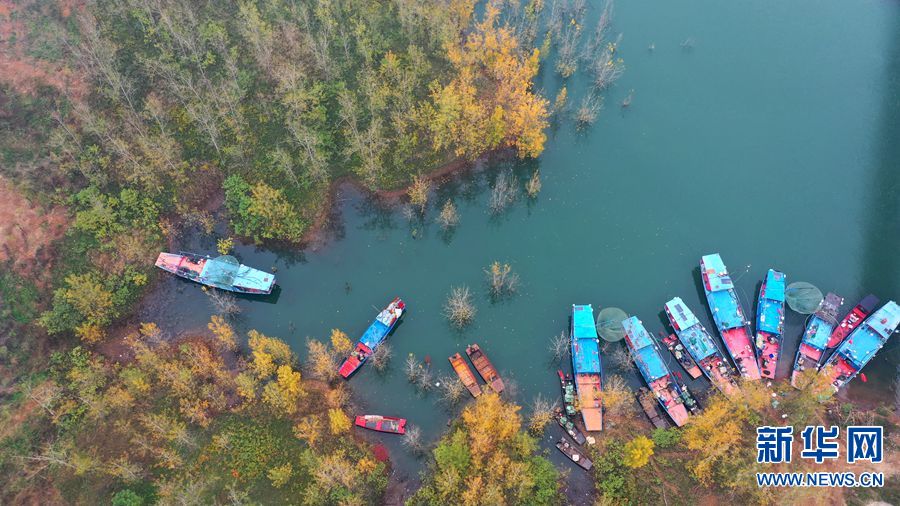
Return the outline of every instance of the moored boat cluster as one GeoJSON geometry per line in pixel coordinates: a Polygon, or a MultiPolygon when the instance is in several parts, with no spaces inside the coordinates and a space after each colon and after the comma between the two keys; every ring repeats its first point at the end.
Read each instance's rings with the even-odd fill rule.
{"type": "MultiPolygon", "coordinates": [[[[718,254],[703,255],[700,264],[702,282],[711,315],[730,361],[725,357],[709,332],[679,296],[663,304],[673,334],[661,332],[655,340],[636,315],[623,319],[624,341],[647,387],[640,390],[639,404],[656,427],[666,426],[663,411],[676,426],[683,426],[700,408],[678,373],[673,372],[659,350],[666,348],[692,379],[704,375],[714,387],[730,398],[739,394],[738,377],[747,380],[774,379],[783,344],[786,292],[786,274],[770,268],[759,289],[754,335],[724,263],[718,254]]],[[[838,317],[843,298],[829,292],[808,321],[796,355],[790,383],[801,389],[800,379],[808,369],[827,376],[835,392],[856,377],[900,326],[900,306],[891,300],[880,307],[876,296],[868,295],[839,322],[838,317]]],[[[603,429],[603,375],[601,349],[593,307],[589,304],[574,304],[568,321],[573,374],[558,371],[564,402],[553,417],[571,439],[563,437],[555,446],[581,468],[591,469],[592,463],[578,446],[594,440],[585,434],[603,429]]],[[[233,258],[161,253],[156,266],[174,274],[209,286],[247,293],[270,294],[276,282],[273,275],[241,265],[233,258]]],[[[398,297],[381,310],[338,370],[342,377],[349,379],[391,334],[406,311],[406,303],[398,297]]],[[[474,398],[488,389],[500,394],[505,386],[496,369],[477,343],[466,347],[466,354],[485,385],[481,385],[460,352],[448,358],[454,372],[474,398]]],[[[359,415],[355,425],[375,431],[404,434],[407,419],[379,415],[359,415]]]]}

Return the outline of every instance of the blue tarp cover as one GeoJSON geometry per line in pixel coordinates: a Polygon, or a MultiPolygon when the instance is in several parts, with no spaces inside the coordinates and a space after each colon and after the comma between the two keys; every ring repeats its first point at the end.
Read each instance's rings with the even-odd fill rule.
{"type": "Polygon", "coordinates": [[[882,337],[865,325],[860,325],[841,345],[838,352],[852,361],[857,368],[862,368],[875,354],[883,345],[882,337]]]}
{"type": "Polygon", "coordinates": [[[640,320],[636,317],[631,317],[621,321],[628,339],[635,349],[639,349],[648,346],[652,346],[654,342],[640,320]]]}
{"type": "Polygon", "coordinates": [[[722,291],[707,291],[707,297],[712,314],[719,330],[740,327],[744,325],[744,321],[738,311],[739,307],[733,290],[726,290],[722,291]]]}
{"type": "Polygon", "coordinates": [[[673,318],[680,329],[687,329],[699,323],[697,319],[690,309],[685,304],[681,298],[676,297],[666,303],[666,308],[673,318]]]}
{"type": "Polygon", "coordinates": [[[814,315],[812,316],[801,341],[820,350],[824,349],[834,328],[834,324],[826,321],[814,315]]]}
{"type": "Polygon", "coordinates": [[[701,263],[701,269],[705,270],[702,274],[706,275],[709,281],[709,290],[714,291],[733,289],[733,284],[731,279],[728,275],[727,270],[719,254],[717,253],[703,256],[701,263]]]}
{"type": "Polygon", "coordinates": [[[888,301],[884,306],[875,312],[868,318],[866,323],[870,325],[874,331],[886,340],[897,328],[900,323],[900,307],[895,301],[888,301]]]}
{"type": "Polygon", "coordinates": [[[572,349],[573,367],[575,373],[601,373],[599,344],[591,305],[573,305],[572,323],[573,329],[572,349]]]}
{"type": "Polygon", "coordinates": [[[596,339],[598,337],[593,314],[593,310],[591,305],[573,305],[573,332],[575,338],[592,338],[596,339]]]}
{"type": "Polygon", "coordinates": [[[642,348],[635,353],[635,361],[642,374],[649,383],[657,379],[670,374],[657,350],[653,346],[642,348]]]}
{"type": "Polygon", "coordinates": [[[702,325],[698,324],[689,329],[679,332],[678,337],[691,354],[694,359],[698,362],[718,351],[708,333],[703,329],[702,325]]]}
{"type": "Polygon", "coordinates": [[[776,301],[785,301],[785,285],[786,281],[784,273],[770,268],[767,274],[764,297],[776,301]]]}
{"type": "Polygon", "coordinates": [[[360,339],[362,343],[373,349],[381,343],[389,332],[391,328],[376,319],[368,328],[360,339]]]}

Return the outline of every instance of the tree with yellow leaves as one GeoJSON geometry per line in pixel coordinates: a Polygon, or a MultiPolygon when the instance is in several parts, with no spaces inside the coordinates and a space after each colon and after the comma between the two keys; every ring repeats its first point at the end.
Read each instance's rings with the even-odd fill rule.
{"type": "Polygon", "coordinates": [[[332,329],[330,337],[332,348],[337,355],[342,356],[349,354],[353,347],[353,345],[346,333],[338,329],[332,329]]]}
{"type": "Polygon", "coordinates": [[[234,330],[221,315],[213,315],[207,326],[224,349],[233,351],[237,349],[236,335],[234,330]]]}
{"type": "Polygon", "coordinates": [[[288,365],[280,365],[277,370],[277,379],[268,383],[264,386],[262,395],[263,401],[270,405],[276,412],[285,415],[290,415],[296,412],[297,408],[297,403],[303,393],[301,382],[301,376],[300,372],[295,371],[288,365]]]}
{"type": "Polygon", "coordinates": [[[641,435],[626,443],[623,449],[623,461],[629,468],[639,468],[644,466],[648,463],[650,458],[653,454],[654,442],[645,436],[641,435]]]}
{"type": "Polygon", "coordinates": [[[539,52],[536,48],[530,52],[520,46],[512,28],[507,25],[500,25],[498,7],[493,3],[487,3],[483,17],[459,44],[448,44],[447,55],[455,70],[454,78],[445,86],[434,85],[431,92],[432,102],[426,110],[436,149],[452,148],[457,155],[473,159],[490,150],[502,147],[514,147],[520,157],[536,157],[542,152],[546,138],[544,131],[547,125],[548,102],[532,91],[532,81],[539,69],[539,52]]]}
{"type": "Polygon", "coordinates": [[[347,431],[351,426],[351,421],[344,411],[338,408],[333,408],[328,410],[329,424],[329,429],[332,435],[338,435],[347,431]]]}

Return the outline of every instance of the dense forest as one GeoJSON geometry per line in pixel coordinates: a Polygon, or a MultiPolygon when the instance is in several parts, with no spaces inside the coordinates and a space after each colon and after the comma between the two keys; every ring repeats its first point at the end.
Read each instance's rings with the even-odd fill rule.
{"type": "MultiPolygon", "coordinates": [[[[462,383],[452,383],[459,415],[434,445],[416,444],[414,451],[424,464],[420,486],[406,495],[391,490],[391,463],[386,450],[352,431],[350,388],[336,376],[337,364],[353,347],[341,330],[307,340],[307,358],[301,361],[283,340],[252,330],[240,336],[229,320],[230,302],[209,291],[216,310],[206,328],[171,336],[154,323],[133,321],[134,308],[158,274],[152,269],[155,255],[191,233],[227,229],[217,244],[225,255],[236,241],[299,248],[327,217],[336,183],[351,182],[371,192],[398,192],[424,213],[433,174],[493,154],[533,159],[544,151],[548,127],[565,113],[581,129],[594,122],[602,104],[600,96],[625,69],[617,53],[620,38],[611,30],[612,2],[593,6],[582,0],[291,0],[190,1],[186,0],[0,0],[0,504],[258,504],[355,505],[405,502],[414,505],[563,504],[572,470],[558,471],[537,442],[554,424],[547,401],[525,408],[492,393],[465,404],[462,383]],[[578,72],[587,72],[593,87],[572,107],[565,84],[554,98],[535,88],[535,77],[548,72],[564,80],[578,72]],[[597,26],[585,27],[586,10],[597,10],[597,26]]],[[[587,479],[598,504],[692,504],[698,500],[770,503],[813,500],[812,490],[775,491],[749,486],[756,424],[778,422],[766,389],[749,387],[742,404],[715,396],[687,429],[649,429],[623,379],[611,376],[603,388],[608,428],[589,453],[596,465],[587,479]]],[[[876,423],[896,428],[893,414],[816,401],[816,389],[777,391],[795,417],[791,423],[876,423]]],[[[509,265],[494,261],[485,271],[499,299],[518,282],[509,265]]],[[[463,326],[475,313],[461,287],[458,304],[448,317],[463,326]]],[[[450,201],[440,211],[441,226],[454,226],[458,218],[450,201]]],[[[537,171],[526,187],[529,194],[541,191],[537,171]]],[[[861,503],[870,498],[864,489],[851,497],[861,503]]],[[[502,194],[490,208],[506,205],[502,194]]],[[[894,476],[889,493],[900,488],[894,476]]]]}

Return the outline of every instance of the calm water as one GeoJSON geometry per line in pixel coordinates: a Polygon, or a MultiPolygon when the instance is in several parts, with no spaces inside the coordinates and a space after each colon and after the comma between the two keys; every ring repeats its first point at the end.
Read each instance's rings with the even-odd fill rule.
{"type": "MultiPolygon", "coordinates": [[[[397,294],[407,299],[410,311],[391,339],[395,358],[384,376],[367,367],[351,380],[356,398],[368,412],[406,416],[432,440],[440,436],[450,415],[437,401],[436,394],[422,395],[407,383],[401,367],[407,354],[430,355],[436,373],[450,373],[446,357],[478,341],[504,376],[516,385],[518,402],[527,404],[537,394],[557,396],[556,365],[549,362],[547,339],[565,329],[571,303],[618,306],[642,318],[651,332],[661,329],[660,312],[665,301],[677,294],[712,328],[696,271],[701,254],[719,251],[732,272],[748,313],[754,310],[757,284],[769,266],[786,271],[790,281],[805,280],[846,297],[848,307],[870,291],[885,299],[900,297],[900,202],[900,3],[884,0],[837,2],[804,1],[731,4],[711,1],[620,3],[616,7],[615,28],[625,34],[620,53],[628,66],[625,75],[607,95],[606,106],[593,130],[578,134],[566,120],[553,130],[541,159],[513,167],[523,180],[539,167],[544,187],[536,202],[519,201],[499,217],[488,216],[487,201],[496,166],[441,187],[431,202],[454,198],[462,217],[458,230],[447,236],[433,222],[437,210],[430,208],[424,223],[410,223],[398,212],[382,208],[351,190],[341,190],[337,238],[321,249],[287,256],[248,247],[237,248],[243,262],[262,268],[277,266],[282,290],[276,304],[245,300],[237,326],[282,337],[304,355],[306,335],[322,339],[336,326],[356,338],[383,305],[397,294]],[[451,286],[464,284],[473,288],[478,308],[475,324],[462,333],[451,330],[440,311],[451,286]],[[511,263],[523,281],[517,297],[492,305],[481,272],[494,259],[511,263]],[[626,112],[617,106],[632,88],[635,100],[626,112]],[[680,47],[690,37],[693,49],[680,47]]],[[[171,278],[163,282],[148,311],[177,331],[204,326],[212,310],[197,286],[171,278]]],[[[869,383],[853,382],[849,397],[883,393],[890,388],[900,357],[900,339],[895,338],[867,369],[869,383]]],[[[787,375],[805,317],[790,312],[787,321],[789,341],[778,371],[787,375]]],[[[414,474],[420,465],[400,448],[398,439],[385,437],[399,471],[414,474]]],[[[537,84],[553,97],[562,81],[546,72],[537,84]]],[[[567,82],[576,103],[587,81],[581,76],[567,82]]],[[[544,442],[558,435],[552,427],[544,442]]],[[[591,29],[598,12],[589,15],[591,29]]]]}

